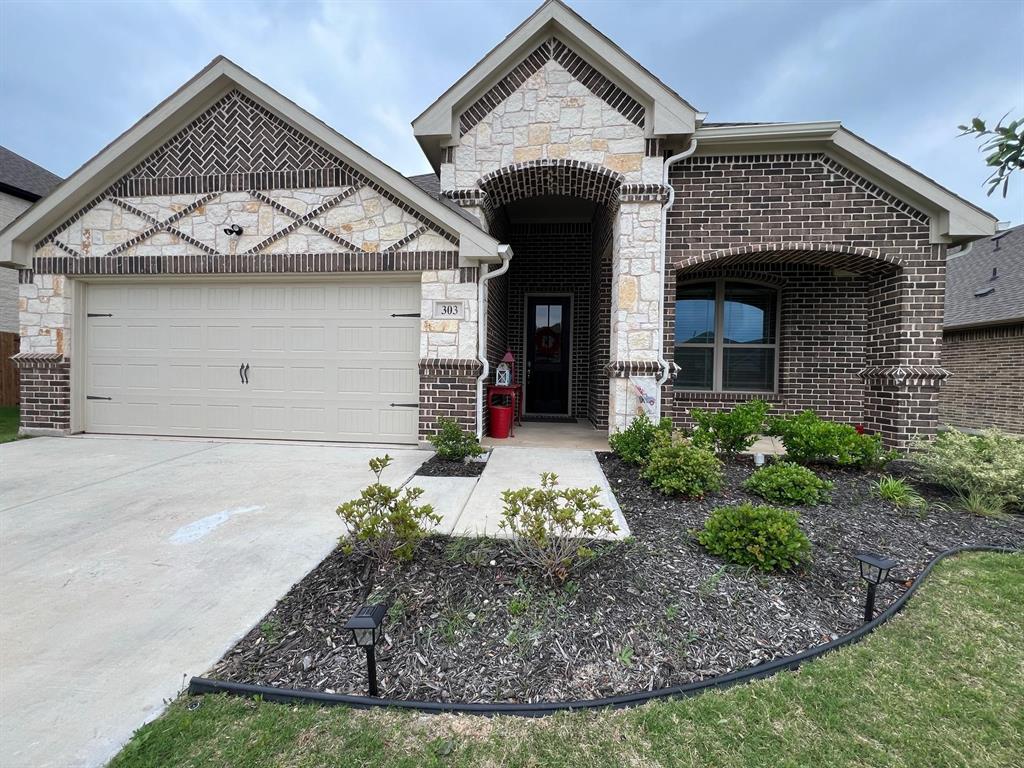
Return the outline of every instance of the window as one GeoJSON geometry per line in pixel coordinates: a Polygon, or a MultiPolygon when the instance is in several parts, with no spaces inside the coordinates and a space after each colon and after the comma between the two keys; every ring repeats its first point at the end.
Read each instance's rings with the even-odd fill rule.
{"type": "Polygon", "coordinates": [[[727,280],[681,284],[677,289],[675,331],[675,361],[680,370],[675,379],[675,388],[690,390],[756,392],[770,392],[776,390],[778,304],[779,294],[777,289],[750,283],[727,280]]]}

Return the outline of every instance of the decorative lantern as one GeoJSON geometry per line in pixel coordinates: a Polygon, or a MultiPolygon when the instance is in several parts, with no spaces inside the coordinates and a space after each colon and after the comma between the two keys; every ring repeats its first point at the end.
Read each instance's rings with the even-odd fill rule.
{"type": "Polygon", "coordinates": [[[365,647],[367,658],[367,667],[369,683],[369,696],[378,696],[375,656],[375,645],[379,642],[382,632],[382,625],[386,612],[386,606],[379,604],[362,606],[346,623],[345,629],[351,632],[354,644],[359,647],[365,647]]]}
{"type": "Polygon", "coordinates": [[[861,578],[867,583],[868,592],[864,615],[864,623],[870,622],[874,617],[874,608],[876,587],[887,580],[890,570],[897,565],[895,561],[870,552],[854,552],[854,557],[859,561],[861,578]]]}
{"type": "Polygon", "coordinates": [[[512,386],[515,380],[514,371],[514,357],[509,349],[503,357],[496,369],[495,378],[495,382],[497,386],[512,386]]]}

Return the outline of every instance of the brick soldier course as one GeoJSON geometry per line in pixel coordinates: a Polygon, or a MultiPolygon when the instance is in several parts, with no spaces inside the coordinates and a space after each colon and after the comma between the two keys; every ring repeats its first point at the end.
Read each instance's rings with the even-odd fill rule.
{"type": "MultiPolygon", "coordinates": [[[[529,293],[568,294],[572,301],[571,414],[604,429],[623,428],[642,408],[686,426],[690,407],[726,408],[753,396],[769,399],[780,413],[807,408],[881,433],[893,447],[936,429],[945,369],[942,344],[946,249],[994,233],[994,219],[833,123],[717,126],[559,1],[549,0],[412,123],[435,175],[404,179],[235,65],[219,58],[166,101],[162,123],[150,114],[127,134],[139,151],[115,143],[0,238],[0,262],[19,268],[23,432],[65,433],[89,427],[76,411],[77,299],[88,280],[193,279],[237,274],[272,281],[284,276],[418,276],[420,291],[418,438],[429,437],[439,416],[455,417],[466,429],[478,429],[478,376],[510,348],[521,363],[526,352],[524,307],[529,293]],[[779,290],[778,383],[769,392],[687,391],[670,377],[674,357],[676,290],[686,282],[723,278],[751,281],[779,290]],[[483,311],[479,282],[511,256],[507,273],[487,283],[483,311]],[[459,311],[441,316],[438,306],[457,306],[459,311]]],[[[970,357],[964,345],[948,347],[957,359],[970,357]]]]}

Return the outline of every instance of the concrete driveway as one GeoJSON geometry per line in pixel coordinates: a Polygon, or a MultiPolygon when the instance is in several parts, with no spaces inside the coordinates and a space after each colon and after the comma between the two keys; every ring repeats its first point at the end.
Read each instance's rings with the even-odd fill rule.
{"type": "MultiPolygon", "coordinates": [[[[0,763],[5,768],[95,766],[104,764],[139,726],[161,713],[164,700],[175,696],[190,676],[204,673],[235,640],[249,630],[287,590],[332,550],[343,527],[333,511],[340,500],[354,497],[372,479],[366,461],[386,451],[374,448],[119,438],[39,438],[0,445],[0,763]]],[[[401,484],[429,454],[423,451],[387,449],[396,460],[385,476],[388,483],[401,484]]]]}

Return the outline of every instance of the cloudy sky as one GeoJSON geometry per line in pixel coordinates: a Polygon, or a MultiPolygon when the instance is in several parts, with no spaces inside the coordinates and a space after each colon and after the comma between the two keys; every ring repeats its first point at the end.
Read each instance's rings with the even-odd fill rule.
{"type": "MultiPolygon", "coordinates": [[[[227,56],[388,163],[407,174],[430,170],[411,134],[409,122],[529,14],[541,1],[441,0],[300,3],[217,0],[162,2],[60,2],[0,0],[0,143],[61,175],[67,176],[220,53],[227,56]]],[[[1024,173],[1012,182],[1010,197],[985,196],[986,169],[972,138],[957,138],[956,126],[977,114],[994,121],[1007,112],[1024,117],[1024,0],[834,2],[573,0],[570,5],[714,121],[791,121],[839,119],[850,129],[1004,220],[1024,222],[1024,173]]]]}

